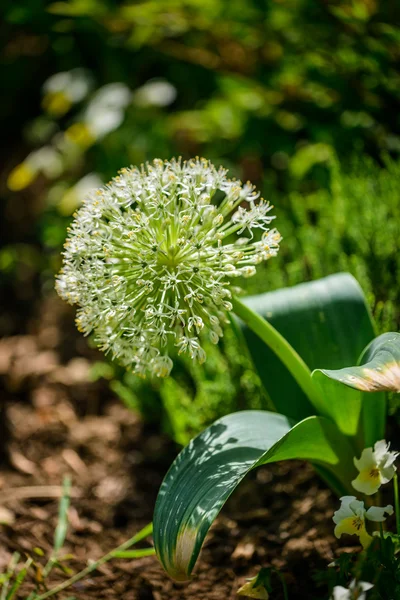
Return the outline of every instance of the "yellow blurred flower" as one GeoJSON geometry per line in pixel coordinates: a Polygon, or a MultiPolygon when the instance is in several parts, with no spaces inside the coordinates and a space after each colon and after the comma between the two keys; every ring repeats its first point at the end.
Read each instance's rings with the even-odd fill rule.
{"type": "Polygon", "coordinates": [[[85,149],[91,146],[95,142],[95,138],[86,124],[81,122],[72,124],[66,131],[65,135],[67,139],[83,149],[85,149]]]}
{"type": "Polygon", "coordinates": [[[62,90],[57,92],[50,92],[44,96],[42,102],[42,106],[44,110],[54,116],[59,117],[64,115],[71,108],[72,104],[71,100],[68,97],[62,90]]]}
{"type": "Polygon", "coordinates": [[[67,113],[73,105],[83,100],[89,92],[92,86],[91,76],[83,69],[78,68],[72,70],[54,74],[43,84],[43,95],[42,106],[46,112],[55,117],[60,117],[67,113]]]}
{"type": "Polygon", "coordinates": [[[7,186],[12,192],[20,191],[29,186],[36,178],[37,174],[37,170],[32,168],[26,160],[18,165],[12,170],[8,176],[7,182],[7,186]]]}
{"type": "Polygon", "coordinates": [[[14,168],[10,173],[7,180],[7,186],[12,191],[20,191],[26,188],[36,179],[37,175],[41,172],[48,178],[53,179],[57,177],[61,174],[63,166],[62,160],[60,154],[53,148],[49,146],[45,146],[27,155],[25,160],[14,168]]]}

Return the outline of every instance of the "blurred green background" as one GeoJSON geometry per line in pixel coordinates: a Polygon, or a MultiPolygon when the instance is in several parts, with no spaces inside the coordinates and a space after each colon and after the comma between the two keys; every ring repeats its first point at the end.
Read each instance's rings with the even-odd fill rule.
{"type": "MultiPolygon", "coordinates": [[[[247,293],[255,293],[314,279],[345,269],[355,275],[365,291],[380,332],[399,329],[400,269],[400,4],[395,0],[156,0],[144,2],[117,2],[101,0],[42,1],[38,0],[2,1],[0,77],[3,89],[0,101],[2,131],[0,276],[2,291],[0,335],[8,336],[30,332],[32,320],[52,293],[67,225],[87,190],[109,180],[122,167],[158,158],[201,155],[230,169],[232,175],[255,183],[275,205],[276,225],[284,237],[279,256],[258,271],[257,276],[242,283],[247,293]]],[[[248,360],[238,349],[230,331],[219,349],[209,348],[206,366],[197,367],[179,358],[174,377],[164,382],[140,382],[114,365],[96,361],[91,376],[110,380],[111,389],[150,420],[158,420],[173,438],[182,443],[215,417],[240,408],[266,406],[266,401],[248,360]]]]}

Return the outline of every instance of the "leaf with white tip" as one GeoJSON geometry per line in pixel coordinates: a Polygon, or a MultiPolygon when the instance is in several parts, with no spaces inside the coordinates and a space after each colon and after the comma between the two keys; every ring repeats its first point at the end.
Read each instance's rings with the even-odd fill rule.
{"type": "Polygon", "coordinates": [[[161,487],[155,508],[153,537],[157,555],[169,575],[177,580],[183,581],[189,578],[209,528],[227,499],[249,471],[260,465],[287,459],[304,459],[323,466],[329,473],[339,495],[350,491],[350,482],[356,472],[350,458],[354,453],[349,442],[339,431],[333,422],[323,417],[310,416],[294,426],[285,416],[265,411],[243,411],[223,417],[200,434],[179,454],[167,474],[161,487]]]}
{"type": "Polygon", "coordinates": [[[371,342],[364,351],[360,360],[364,363],[359,366],[345,368],[337,370],[321,370],[325,375],[342,383],[350,387],[367,392],[390,391],[400,393],[400,333],[386,333],[381,335],[371,342]]]}
{"type": "Polygon", "coordinates": [[[363,352],[359,361],[362,364],[335,370],[319,369],[313,372],[312,377],[316,384],[320,385],[329,415],[343,432],[349,435],[359,434],[361,449],[372,445],[378,440],[384,437],[386,410],[385,392],[389,391],[400,392],[400,333],[386,333],[379,336],[368,345],[363,352]]]}

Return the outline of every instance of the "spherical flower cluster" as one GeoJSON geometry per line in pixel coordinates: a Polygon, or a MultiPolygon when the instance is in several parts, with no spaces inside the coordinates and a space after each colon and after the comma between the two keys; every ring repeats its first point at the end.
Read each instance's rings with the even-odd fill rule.
{"type": "Polygon", "coordinates": [[[205,159],[157,161],[139,168],[123,169],[108,185],[89,194],[81,208],[77,211],[65,245],[64,264],[56,283],[58,294],[70,303],[78,305],[77,327],[86,334],[94,332],[97,344],[122,364],[143,377],[149,372],[160,377],[168,376],[174,363],[168,355],[168,344],[173,343],[179,351],[202,363],[207,358],[201,342],[205,333],[215,345],[223,334],[221,325],[226,321],[226,313],[231,310],[231,279],[239,276],[248,277],[255,273],[257,264],[277,254],[281,237],[277,231],[268,227],[274,217],[269,215],[271,205],[259,197],[251,184],[227,179],[227,172],[222,168],[217,169],[205,159]],[[254,240],[253,229],[262,229],[261,239],[254,240]]]}

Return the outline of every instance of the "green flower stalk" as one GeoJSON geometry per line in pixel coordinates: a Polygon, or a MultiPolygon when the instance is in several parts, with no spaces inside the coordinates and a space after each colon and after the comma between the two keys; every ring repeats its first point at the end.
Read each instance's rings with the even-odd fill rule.
{"type": "Polygon", "coordinates": [[[223,335],[222,324],[227,322],[227,312],[232,310],[232,280],[238,277],[250,277],[256,273],[256,265],[277,255],[281,237],[276,229],[268,229],[274,217],[269,214],[272,206],[262,199],[251,184],[228,179],[226,169],[216,169],[208,160],[196,158],[188,161],[175,160],[167,161],[156,160],[139,168],[124,169],[108,185],[89,194],[83,205],[76,213],[65,246],[63,267],[57,279],[56,288],[62,298],[79,307],[76,320],[79,330],[86,334],[94,333],[96,343],[124,366],[144,378],[148,373],[161,377],[168,377],[174,364],[167,352],[170,344],[200,363],[205,362],[206,354],[202,345],[206,335],[215,345],[223,335]],[[252,232],[258,229],[262,231],[261,239],[256,241],[252,232]],[[222,201],[216,201],[216,192],[222,192],[222,201]]]}

